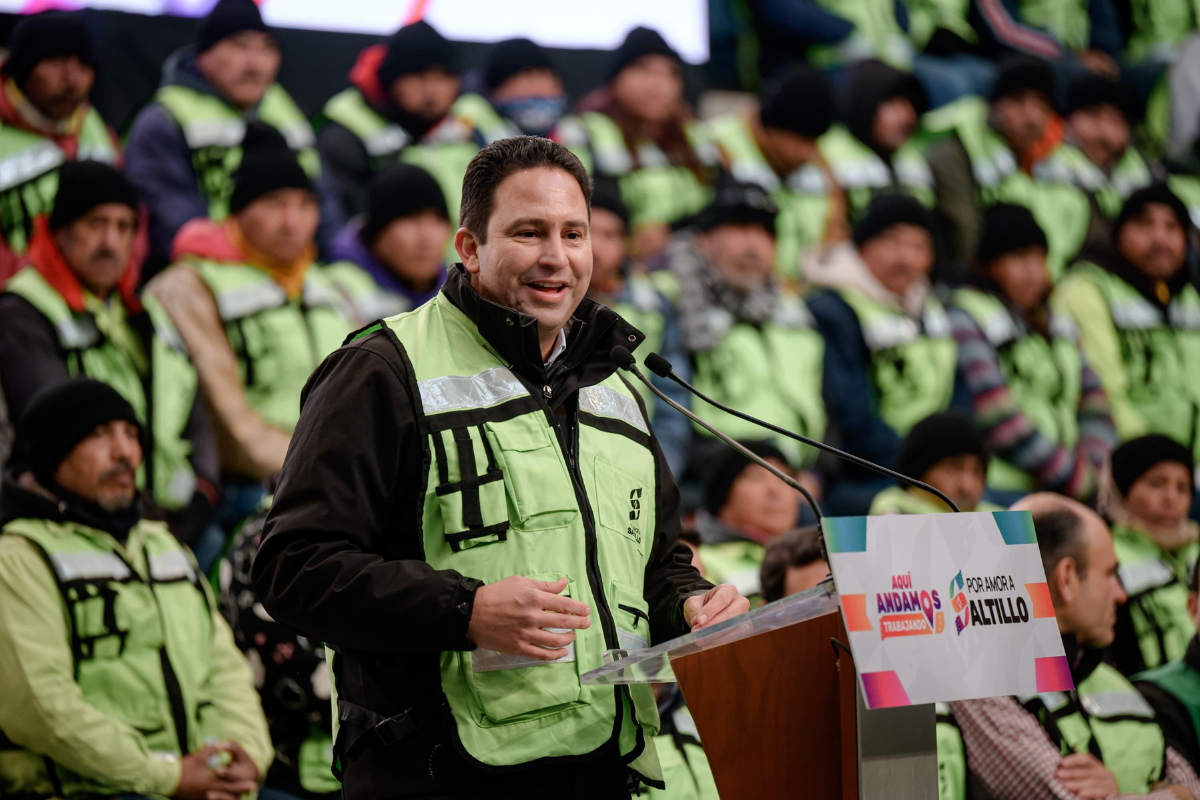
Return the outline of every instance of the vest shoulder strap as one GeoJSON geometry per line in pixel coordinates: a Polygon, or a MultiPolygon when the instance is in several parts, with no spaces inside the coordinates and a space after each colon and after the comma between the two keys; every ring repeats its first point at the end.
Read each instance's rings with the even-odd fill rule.
{"type": "Polygon", "coordinates": [[[0,126],[0,191],[22,185],[58,168],[66,161],[66,154],[52,139],[21,130],[11,126],[0,126]]]}
{"type": "Polygon", "coordinates": [[[326,118],[345,127],[358,137],[371,157],[384,157],[398,153],[413,142],[411,135],[398,125],[389,121],[373,109],[359,90],[352,87],[337,94],[326,103],[323,114],[326,118]]]}
{"type": "Polygon", "coordinates": [[[197,273],[208,286],[216,301],[221,319],[228,322],[254,315],[263,311],[287,304],[287,296],[281,287],[264,271],[246,265],[208,261],[191,261],[186,264],[197,273]]]}
{"type": "Polygon", "coordinates": [[[245,134],[245,121],[237,111],[219,98],[176,84],[160,87],[155,96],[155,101],[164,107],[180,126],[189,149],[196,150],[208,147],[234,147],[240,144],[245,134]]]}
{"type": "Polygon", "coordinates": [[[74,314],[61,296],[33,266],[26,266],[6,283],[5,290],[22,297],[47,318],[54,329],[60,345],[64,350],[82,350],[97,346],[102,341],[102,336],[92,316],[88,313],[74,314]]]}
{"type": "Polygon", "coordinates": [[[270,124],[281,132],[291,149],[298,151],[313,147],[315,143],[315,137],[310,123],[288,92],[276,82],[268,88],[257,111],[258,118],[270,124]]]}

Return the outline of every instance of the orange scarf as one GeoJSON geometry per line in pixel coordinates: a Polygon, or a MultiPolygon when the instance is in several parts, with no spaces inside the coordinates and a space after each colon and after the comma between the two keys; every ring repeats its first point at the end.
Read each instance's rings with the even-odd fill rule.
{"type": "Polygon", "coordinates": [[[279,286],[283,289],[289,298],[299,297],[302,292],[305,277],[316,256],[316,247],[311,243],[301,255],[290,261],[280,260],[256,247],[243,235],[234,217],[229,217],[227,224],[231,242],[243,255],[248,264],[268,272],[279,286]]]}
{"type": "MultiPolygon", "coordinates": [[[[29,262],[64,299],[71,310],[79,314],[85,310],[85,288],[58,249],[45,216],[40,214],[34,221],[34,229],[26,256],[29,262]]],[[[127,310],[133,313],[140,312],[142,307],[136,292],[140,269],[136,267],[138,256],[135,252],[115,288],[127,310]]]]}
{"type": "Polygon", "coordinates": [[[1027,152],[1021,157],[1020,169],[1028,174],[1032,174],[1032,170],[1035,164],[1045,158],[1061,143],[1064,133],[1064,126],[1062,118],[1056,115],[1051,118],[1047,125],[1041,138],[1029,148],[1027,152]]]}

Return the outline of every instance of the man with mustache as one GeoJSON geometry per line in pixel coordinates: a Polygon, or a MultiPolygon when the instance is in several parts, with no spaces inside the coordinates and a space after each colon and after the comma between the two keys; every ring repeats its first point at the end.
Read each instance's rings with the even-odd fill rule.
{"type": "Polygon", "coordinates": [[[196,218],[224,219],[229,213],[234,174],[241,157],[240,146],[248,121],[259,120],[280,131],[319,190],[322,218],[317,237],[322,246],[334,236],[343,220],[340,206],[320,162],[311,125],[286,90],[275,81],[281,62],[280,50],[253,0],[221,0],[198,26],[197,42],[172,54],[164,64],[162,82],[151,105],[141,111],[131,127],[128,141],[129,175],[150,212],[150,254],[147,264],[148,273],[158,272],[169,260],[173,239],[185,223],[196,218]]]}
{"type": "Polygon", "coordinates": [[[9,43],[10,53],[0,69],[0,260],[0,284],[20,268],[20,258],[27,250],[37,215],[50,213],[57,188],[57,173],[63,163],[81,158],[119,164],[122,155],[116,135],[87,100],[96,78],[93,48],[83,22],[75,15],[51,11],[22,19],[14,28],[9,43]]]}
{"type": "Polygon", "coordinates": [[[0,790],[7,796],[167,796],[192,800],[233,797],[256,790],[274,755],[248,664],[241,655],[190,552],[160,524],[143,518],[138,506],[136,473],[143,461],[139,416],[113,387],[79,377],[47,388],[24,410],[18,432],[19,456],[5,476],[0,499],[0,692],[0,728],[5,738],[4,758],[0,763],[0,790]]]}
{"type": "Polygon", "coordinates": [[[1168,436],[1195,454],[1199,445],[1197,411],[1200,399],[1200,297],[1185,266],[1191,221],[1181,200],[1164,184],[1158,183],[1132,193],[1113,224],[1112,247],[1084,252],[1052,296],[1052,305],[1072,317],[1079,329],[1081,348],[1107,393],[1118,437],[1123,442],[1151,433],[1168,436]]]}
{"type": "Polygon", "coordinates": [[[165,514],[174,532],[189,545],[195,543],[210,521],[217,496],[218,467],[215,446],[197,390],[197,376],[187,352],[162,308],[152,299],[134,292],[139,267],[133,252],[138,226],[138,199],[125,177],[112,166],[92,161],[76,161],[62,166],[53,213],[36,221],[28,253],[30,264],[7,282],[0,301],[0,384],[15,423],[39,390],[80,374],[110,384],[130,402],[147,432],[148,449],[144,487],[156,518],[165,514]]]}
{"type": "Polygon", "coordinates": [[[344,798],[429,797],[627,798],[639,785],[663,786],[652,738],[660,725],[650,686],[584,686],[579,676],[601,665],[605,651],[643,647],[738,616],[749,608],[732,586],[709,585],[691,564],[691,551],[678,540],[680,497],[637,391],[617,371],[609,355],[615,346],[636,348],[645,336],[607,309],[585,298],[592,272],[589,215],[591,180],[576,156],[548,139],[526,136],[501,139],[480,151],[466,172],[456,248],[462,258],[437,297],[415,310],[360,330],[320,365],[306,387],[302,411],[253,569],[255,589],[271,617],[330,647],[337,698],[335,753],[343,772],[344,798]]]}

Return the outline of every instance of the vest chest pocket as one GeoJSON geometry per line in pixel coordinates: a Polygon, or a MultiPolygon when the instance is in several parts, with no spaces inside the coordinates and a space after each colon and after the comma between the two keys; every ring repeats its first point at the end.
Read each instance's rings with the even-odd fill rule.
{"type": "Polygon", "coordinates": [[[616,464],[602,454],[595,457],[595,482],[597,489],[597,497],[593,499],[599,524],[603,528],[619,534],[635,547],[638,555],[645,555],[648,539],[653,537],[656,516],[655,501],[655,482],[652,475],[640,476],[616,464]]]}
{"type": "Polygon", "coordinates": [[[503,476],[503,488],[507,496],[508,519],[514,529],[525,531],[552,530],[570,525],[579,512],[572,481],[540,413],[523,415],[501,423],[486,423],[486,430],[495,444],[495,455],[503,476]]]}
{"type": "Polygon", "coordinates": [[[482,425],[435,432],[431,434],[432,448],[440,481],[435,489],[442,515],[444,538],[454,552],[473,547],[505,541],[510,525],[506,509],[504,475],[497,463],[494,449],[482,425]]]}

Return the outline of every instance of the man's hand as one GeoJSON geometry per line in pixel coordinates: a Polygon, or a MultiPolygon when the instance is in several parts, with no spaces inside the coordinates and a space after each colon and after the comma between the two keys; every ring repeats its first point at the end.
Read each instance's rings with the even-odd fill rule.
{"type": "Polygon", "coordinates": [[[1120,75],[1120,70],[1116,61],[1109,55],[1102,51],[1092,49],[1081,52],[1079,58],[1083,65],[1093,72],[1116,81],[1120,75]]]}
{"type": "Polygon", "coordinates": [[[559,633],[549,632],[546,628],[585,629],[590,626],[589,609],[584,603],[559,595],[567,587],[567,577],[551,583],[533,580],[517,575],[476,589],[472,614],[468,627],[468,637],[477,646],[508,654],[521,655],[541,660],[552,661],[567,655],[566,647],[576,639],[573,632],[559,633]]]}
{"type": "Polygon", "coordinates": [[[1074,753],[1066,756],[1061,760],[1055,773],[1055,777],[1067,790],[1090,800],[1101,800],[1119,794],[1119,788],[1113,774],[1105,768],[1102,762],[1089,753],[1074,753]]]}
{"type": "MultiPolygon", "coordinates": [[[[179,783],[172,797],[182,800],[237,800],[240,796],[256,791],[258,787],[257,779],[246,779],[241,777],[229,779],[218,776],[216,770],[232,768],[238,757],[233,755],[234,760],[224,767],[210,767],[210,759],[229,749],[226,745],[210,745],[184,756],[181,760],[181,774],[179,783]]],[[[257,777],[256,766],[254,772],[257,777]]]]}
{"type": "Polygon", "coordinates": [[[1170,793],[1180,800],[1196,800],[1190,791],[1185,787],[1177,784],[1168,785],[1164,782],[1160,782],[1153,787],[1153,791],[1165,791],[1170,793]]]}
{"type": "Polygon", "coordinates": [[[214,773],[217,777],[231,781],[253,781],[257,784],[259,777],[258,767],[238,742],[232,741],[220,742],[215,745],[218,749],[229,753],[228,763],[215,769],[214,773]]]}
{"type": "Polygon", "coordinates": [[[731,584],[720,584],[704,594],[690,597],[684,602],[684,616],[692,631],[695,631],[732,618],[747,612],[749,608],[749,601],[740,595],[731,584]]]}

